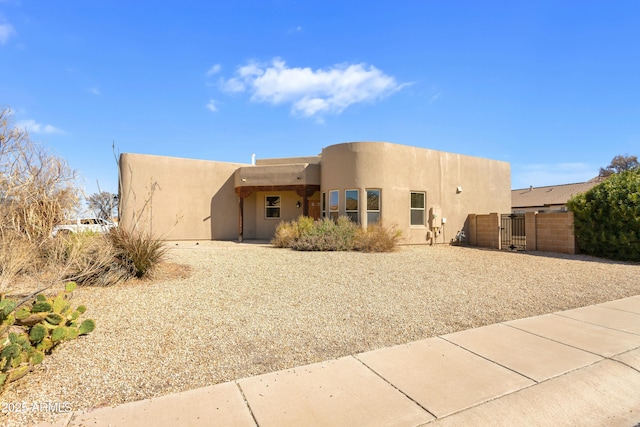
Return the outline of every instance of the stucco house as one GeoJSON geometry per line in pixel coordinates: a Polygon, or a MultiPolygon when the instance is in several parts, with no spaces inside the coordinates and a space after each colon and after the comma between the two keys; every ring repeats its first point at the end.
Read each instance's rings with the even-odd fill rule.
{"type": "Polygon", "coordinates": [[[468,215],[493,212],[506,213],[511,212],[510,164],[505,162],[385,142],[350,142],[328,146],[317,156],[255,160],[255,164],[233,163],[128,153],[120,155],[120,226],[146,230],[168,240],[212,239],[221,240],[271,239],[278,223],[294,219],[303,214],[317,218],[347,216],[363,227],[379,221],[395,225],[402,231],[405,243],[414,244],[445,243],[450,241],[458,231],[465,228],[468,215]]]}

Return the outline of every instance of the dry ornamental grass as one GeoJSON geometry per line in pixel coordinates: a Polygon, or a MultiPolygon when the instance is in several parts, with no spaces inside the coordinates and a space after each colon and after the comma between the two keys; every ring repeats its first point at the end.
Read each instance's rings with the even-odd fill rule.
{"type": "MultiPolygon", "coordinates": [[[[28,376],[9,385],[0,402],[68,402],[73,411],[149,398],[407,342],[479,326],[583,306],[640,294],[640,264],[609,262],[588,257],[538,253],[510,253],[463,247],[435,246],[403,246],[393,253],[331,252],[299,252],[265,245],[224,242],[171,242],[167,257],[169,262],[152,281],[135,281],[108,287],[76,289],[73,303],[88,306],[86,316],[96,320],[96,331],[61,346],[28,376]]],[[[0,425],[25,425],[51,416],[46,413],[25,412],[2,415],[0,425]]]]}

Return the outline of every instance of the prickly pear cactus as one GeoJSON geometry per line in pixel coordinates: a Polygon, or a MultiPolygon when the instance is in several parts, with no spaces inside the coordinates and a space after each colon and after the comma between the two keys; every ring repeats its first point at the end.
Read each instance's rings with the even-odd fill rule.
{"type": "Polygon", "coordinates": [[[47,328],[42,325],[35,325],[30,329],[29,336],[30,341],[34,344],[40,343],[48,334],[48,332],[47,328]]]}
{"type": "Polygon", "coordinates": [[[76,283],[70,282],[65,285],[65,289],[53,298],[49,298],[43,294],[38,294],[30,305],[18,307],[16,302],[6,298],[0,293],[0,394],[7,384],[22,377],[32,370],[33,366],[42,363],[46,354],[50,353],[57,345],[64,341],[74,339],[81,335],[85,335],[95,330],[95,322],[91,319],[86,319],[79,323],[78,319],[87,309],[82,304],[73,311],[69,302],[70,295],[76,288],[76,283]]]}
{"type": "Polygon", "coordinates": [[[79,335],[83,335],[87,334],[91,332],[95,329],[95,322],[91,319],[85,319],[81,324],[78,329],[79,335]]]}

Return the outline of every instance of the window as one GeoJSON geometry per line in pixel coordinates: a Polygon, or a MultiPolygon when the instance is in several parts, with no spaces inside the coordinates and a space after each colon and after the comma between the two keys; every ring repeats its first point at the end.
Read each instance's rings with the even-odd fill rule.
{"type": "Polygon", "coordinates": [[[425,225],[425,192],[411,192],[410,223],[412,225],[425,225]]]}
{"type": "Polygon", "coordinates": [[[265,218],[280,218],[281,213],[280,208],[281,210],[281,201],[280,196],[266,196],[265,201],[265,218]]]}
{"type": "Polygon", "coordinates": [[[327,193],[323,192],[321,194],[321,218],[325,218],[326,216],[326,194],[327,193]]]}
{"type": "Polygon", "coordinates": [[[358,190],[345,190],[345,208],[346,214],[350,219],[353,222],[357,224],[359,223],[358,206],[358,198],[359,194],[358,190]]]}
{"type": "Polygon", "coordinates": [[[329,202],[330,218],[334,220],[335,221],[337,220],[339,215],[338,211],[339,205],[339,192],[336,190],[334,190],[329,192],[329,202]]]}
{"type": "Polygon", "coordinates": [[[380,201],[381,189],[367,189],[367,224],[374,224],[380,222],[380,201]]]}

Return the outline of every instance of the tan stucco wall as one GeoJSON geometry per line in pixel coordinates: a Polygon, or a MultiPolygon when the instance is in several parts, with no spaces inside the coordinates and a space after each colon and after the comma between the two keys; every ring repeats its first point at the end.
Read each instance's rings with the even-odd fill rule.
{"type": "Polygon", "coordinates": [[[278,185],[320,185],[320,164],[296,163],[290,164],[259,166],[251,166],[239,168],[234,175],[234,186],[239,187],[267,186],[278,185]]]}
{"type": "Polygon", "coordinates": [[[256,192],[255,214],[256,220],[256,239],[270,239],[274,236],[276,227],[281,221],[289,221],[296,218],[302,214],[302,208],[296,208],[296,202],[303,200],[294,191],[270,191],[266,192],[256,192]],[[281,215],[280,219],[265,218],[265,196],[278,195],[281,197],[281,215]]]}
{"type": "Polygon", "coordinates": [[[428,219],[430,207],[439,206],[447,221],[435,243],[449,242],[464,225],[470,213],[511,212],[511,193],[510,164],[505,162],[383,142],[354,142],[329,146],[322,151],[321,192],[340,190],[340,215],[345,213],[344,189],[358,189],[360,194],[360,217],[363,224],[366,219],[365,192],[367,188],[381,188],[381,216],[384,221],[396,224],[403,233],[406,243],[427,243],[429,226],[410,226],[410,193],[414,191],[426,192],[426,215],[428,219]],[[458,192],[456,187],[461,187],[462,191],[458,192]]]}
{"type": "Polygon", "coordinates": [[[120,156],[120,225],[128,228],[137,227],[166,239],[210,239],[229,240],[237,238],[238,222],[238,200],[234,188],[234,173],[239,167],[250,166],[246,164],[221,162],[139,154],[125,153],[120,156]]]}
{"type": "Polygon", "coordinates": [[[285,165],[297,163],[319,164],[321,160],[321,156],[307,156],[303,157],[276,158],[270,158],[256,159],[255,163],[257,166],[278,165],[285,165]]]}

